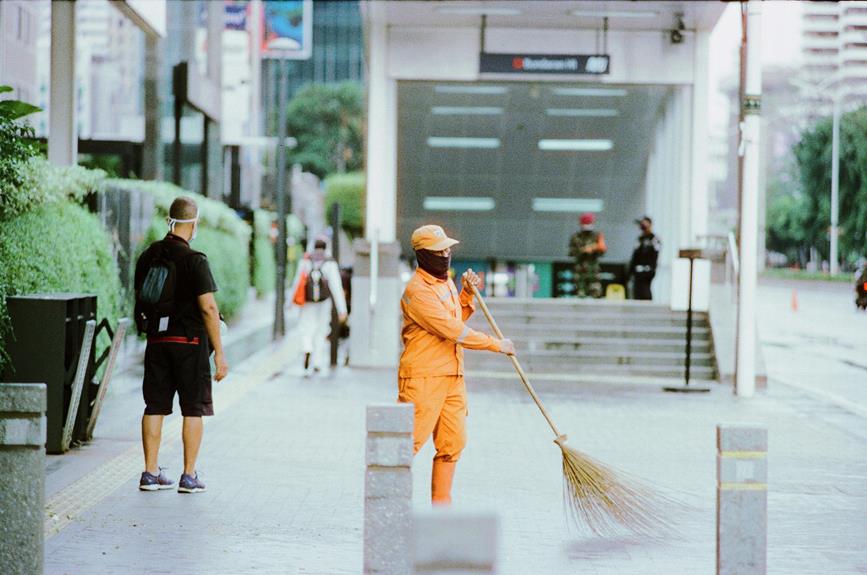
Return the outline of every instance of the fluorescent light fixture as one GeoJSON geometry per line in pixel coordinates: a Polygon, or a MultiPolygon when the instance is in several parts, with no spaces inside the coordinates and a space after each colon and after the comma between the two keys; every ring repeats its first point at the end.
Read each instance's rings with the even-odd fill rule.
{"type": "Polygon", "coordinates": [[[549,198],[537,197],[532,199],[532,210],[538,212],[556,212],[579,213],[591,212],[598,213],[603,211],[604,205],[604,201],[600,199],[572,198],[549,198]]]}
{"type": "Polygon", "coordinates": [[[571,12],[576,17],[599,18],[623,18],[646,19],[658,17],[658,12],[642,10],[624,10],[618,11],[596,10],[575,10],[571,12]]]}
{"type": "Polygon", "coordinates": [[[510,8],[486,7],[444,7],[435,9],[437,12],[447,14],[481,15],[501,15],[505,16],[522,14],[521,10],[510,8]]]}
{"type": "Polygon", "coordinates": [[[611,140],[603,139],[543,139],[538,141],[538,149],[545,151],[608,151],[613,148],[613,144],[611,140]]]}
{"type": "Polygon", "coordinates": [[[504,86],[480,85],[439,85],[434,87],[435,93],[444,94],[459,94],[482,95],[497,95],[509,93],[509,88],[504,86]]]}
{"type": "Polygon", "coordinates": [[[434,115],[498,115],[503,113],[503,107],[469,106],[434,106],[431,110],[434,115]]]}
{"type": "Polygon", "coordinates": [[[545,112],[548,116],[561,117],[615,117],[619,116],[619,111],[614,109],[587,109],[565,108],[547,108],[545,112]]]}
{"type": "Polygon", "coordinates": [[[424,200],[423,205],[424,209],[430,211],[471,211],[480,212],[491,211],[495,209],[496,203],[494,199],[489,197],[461,197],[439,196],[427,196],[424,200]]]}
{"type": "Polygon", "coordinates": [[[559,96],[578,96],[601,97],[622,97],[627,95],[627,90],[620,88],[561,88],[552,88],[553,94],[559,96]]]}
{"type": "Polygon", "coordinates": [[[427,145],[432,148],[451,148],[474,149],[493,149],[500,148],[500,138],[459,137],[434,137],[427,138],[427,145]]]}

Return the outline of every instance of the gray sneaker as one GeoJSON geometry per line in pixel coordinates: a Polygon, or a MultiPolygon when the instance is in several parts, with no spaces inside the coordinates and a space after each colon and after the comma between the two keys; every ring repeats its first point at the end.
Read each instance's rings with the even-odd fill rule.
{"type": "Polygon", "coordinates": [[[198,477],[197,473],[194,475],[182,474],[178,486],[178,492],[183,493],[197,493],[206,491],[206,486],[198,477]]]}
{"type": "Polygon", "coordinates": [[[139,489],[143,491],[153,491],[171,489],[176,485],[166,476],[162,468],[160,468],[159,476],[152,474],[146,471],[142,473],[140,480],[139,489]]]}

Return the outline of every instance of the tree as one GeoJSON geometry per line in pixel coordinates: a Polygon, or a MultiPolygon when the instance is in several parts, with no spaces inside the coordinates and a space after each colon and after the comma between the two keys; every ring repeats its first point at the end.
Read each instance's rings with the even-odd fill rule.
{"type": "Polygon", "coordinates": [[[326,209],[329,214],[331,207],[335,202],[341,204],[342,220],[342,228],[352,237],[359,237],[364,232],[365,210],[365,175],[361,172],[339,174],[331,176],[325,180],[326,193],[325,198],[326,209]]]}
{"type": "MultiPolygon", "coordinates": [[[[839,242],[841,259],[852,264],[861,256],[867,255],[867,107],[842,115],[840,126],[839,221],[839,242]]],[[[830,119],[824,119],[804,133],[794,150],[804,197],[805,218],[802,225],[807,242],[817,248],[824,257],[828,257],[829,249],[832,125],[830,119]]]]}
{"type": "Polygon", "coordinates": [[[334,173],[360,170],[363,163],[362,151],[363,131],[363,95],[361,85],[352,82],[331,85],[311,84],[297,93],[287,106],[287,122],[288,134],[296,139],[298,145],[289,154],[290,162],[301,164],[304,169],[322,178],[334,173]]]}

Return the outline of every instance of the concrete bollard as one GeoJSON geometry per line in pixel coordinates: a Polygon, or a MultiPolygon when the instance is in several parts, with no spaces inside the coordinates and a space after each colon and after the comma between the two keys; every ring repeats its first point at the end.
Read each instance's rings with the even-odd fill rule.
{"type": "Polygon", "coordinates": [[[766,574],[767,536],[767,456],[768,436],[766,428],[756,425],[717,425],[717,575],[762,575],[766,574]]]}
{"type": "Polygon", "coordinates": [[[46,384],[12,384],[1,383],[0,388],[0,468],[4,476],[0,484],[0,563],[3,567],[3,573],[37,574],[43,572],[45,486],[46,398],[46,384]]]}
{"type": "Polygon", "coordinates": [[[412,487],[411,465],[413,458],[413,435],[414,409],[412,404],[367,406],[367,425],[364,530],[364,574],[407,575],[411,573],[412,487]]]}
{"type": "Polygon", "coordinates": [[[498,519],[495,513],[480,513],[458,512],[445,508],[422,513],[415,513],[413,521],[413,551],[414,575],[437,575],[492,574],[496,572],[498,525],[498,519]]]}

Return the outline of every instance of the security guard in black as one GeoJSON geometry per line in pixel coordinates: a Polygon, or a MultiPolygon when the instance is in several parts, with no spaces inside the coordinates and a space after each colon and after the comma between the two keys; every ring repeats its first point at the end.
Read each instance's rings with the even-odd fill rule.
{"type": "Polygon", "coordinates": [[[218,291],[205,254],[192,250],[188,242],[182,237],[169,233],[164,239],[153,243],[138,259],[135,275],[135,290],[140,291],[153,258],[161,256],[174,262],[176,272],[175,295],[175,313],[170,317],[151,320],[159,322],[155,330],[150,329],[145,356],[145,371],[143,385],[146,415],[167,415],[171,413],[174,394],[178,393],[182,414],[186,417],[208,416],[213,414],[210,362],[211,348],[198,302],[198,296],[218,291]]]}
{"type": "Polygon", "coordinates": [[[637,300],[652,300],[651,285],[655,275],[661,243],[657,236],[652,232],[652,221],[649,217],[645,216],[636,222],[640,227],[642,232],[637,241],[629,266],[629,272],[634,281],[633,290],[633,297],[637,300]]]}

